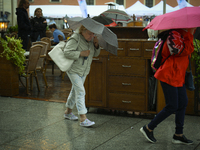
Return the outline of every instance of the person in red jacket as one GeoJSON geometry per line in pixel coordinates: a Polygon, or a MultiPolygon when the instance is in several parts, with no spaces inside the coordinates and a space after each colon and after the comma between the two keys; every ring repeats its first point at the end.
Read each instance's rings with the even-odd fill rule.
{"type": "Polygon", "coordinates": [[[189,57],[194,50],[193,41],[193,35],[196,28],[191,28],[189,29],[180,29],[172,30],[166,40],[163,47],[162,54],[162,60],[163,64],[159,67],[154,76],[156,79],[160,80],[163,91],[165,97],[166,105],[156,116],[148,125],[143,126],[140,130],[146,138],[146,139],[155,144],[156,140],[153,134],[153,131],[157,126],[160,123],[172,114],[175,113],[175,122],[176,126],[175,129],[175,133],[172,140],[173,143],[189,144],[193,144],[193,141],[186,138],[183,134],[184,117],[188,101],[185,84],[185,75],[189,62],[188,55],[189,57]],[[166,58],[170,55],[171,55],[167,60],[166,58]]]}

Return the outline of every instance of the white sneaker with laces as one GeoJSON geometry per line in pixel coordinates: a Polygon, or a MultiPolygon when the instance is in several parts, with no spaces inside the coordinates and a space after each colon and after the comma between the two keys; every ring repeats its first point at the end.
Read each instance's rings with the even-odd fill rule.
{"type": "Polygon", "coordinates": [[[95,122],[88,120],[90,119],[85,119],[84,121],[80,123],[80,126],[87,127],[91,126],[95,124],[95,122]]]}
{"type": "Polygon", "coordinates": [[[64,114],[64,116],[66,119],[73,120],[73,121],[78,120],[78,117],[76,116],[71,112],[70,114],[64,114]]]}

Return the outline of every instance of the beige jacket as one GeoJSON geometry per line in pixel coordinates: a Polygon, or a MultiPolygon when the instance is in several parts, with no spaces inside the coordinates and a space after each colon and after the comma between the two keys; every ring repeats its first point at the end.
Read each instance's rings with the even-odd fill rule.
{"type": "Polygon", "coordinates": [[[68,72],[71,73],[76,73],[80,76],[86,76],[89,74],[90,68],[92,61],[93,57],[97,57],[100,53],[100,46],[97,50],[94,46],[93,41],[87,42],[84,37],[80,34],[78,33],[74,33],[69,39],[64,49],[64,55],[69,59],[73,59],[74,61],[74,62],[68,72]],[[90,51],[90,53],[87,59],[85,61],[84,57],[80,56],[80,52],[89,49],[90,51]]]}

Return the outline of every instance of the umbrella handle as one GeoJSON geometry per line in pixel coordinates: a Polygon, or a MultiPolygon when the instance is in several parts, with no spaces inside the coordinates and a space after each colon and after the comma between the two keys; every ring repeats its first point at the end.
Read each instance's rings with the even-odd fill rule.
{"type": "Polygon", "coordinates": [[[88,57],[84,57],[84,59],[82,65],[84,65],[84,61],[87,60],[88,57]]]}

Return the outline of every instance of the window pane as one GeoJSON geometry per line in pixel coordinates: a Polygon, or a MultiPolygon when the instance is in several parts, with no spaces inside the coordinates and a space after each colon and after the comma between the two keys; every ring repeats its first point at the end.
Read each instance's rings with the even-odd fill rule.
{"type": "Polygon", "coordinates": [[[153,7],[153,0],[146,0],[146,6],[151,7],[153,7]]]}
{"type": "Polygon", "coordinates": [[[120,5],[124,5],[124,0],[116,0],[116,3],[120,5]]]}
{"type": "Polygon", "coordinates": [[[86,0],[87,5],[94,5],[94,0],[86,0]]]}

